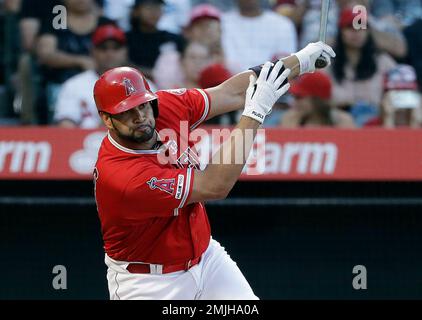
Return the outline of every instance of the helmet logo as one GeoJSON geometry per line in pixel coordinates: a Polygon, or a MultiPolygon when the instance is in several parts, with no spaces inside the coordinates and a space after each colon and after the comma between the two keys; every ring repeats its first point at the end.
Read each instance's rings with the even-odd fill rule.
{"type": "Polygon", "coordinates": [[[126,96],[129,96],[136,92],[136,90],[133,84],[130,79],[124,78],[123,81],[123,83],[125,87],[126,92],[126,96]]]}

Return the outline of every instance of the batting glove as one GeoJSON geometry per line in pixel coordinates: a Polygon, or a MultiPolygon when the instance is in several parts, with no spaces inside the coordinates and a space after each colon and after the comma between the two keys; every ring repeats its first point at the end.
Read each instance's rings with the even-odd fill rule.
{"type": "Polygon", "coordinates": [[[315,64],[317,59],[321,56],[325,58],[328,63],[327,66],[331,65],[331,58],[335,58],[336,55],[333,49],[322,41],[318,41],[320,42],[312,43],[308,44],[305,48],[294,54],[298,59],[300,63],[300,74],[308,73],[312,73],[316,70],[315,64]]]}
{"type": "Polygon", "coordinates": [[[279,73],[283,66],[283,62],[280,60],[274,65],[270,62],[265,63],[257,80],[255,76],[251,75],[249,86],[246,92],[246,96],[245,107],[243,115],[251,118],[263,124],[266,115],[270,113],[273,106],[278,99],[287,92],[290,87],[290,83],[282,84],[285,82],[291,71],[290,69],[286,69],[280,76],[279,73]]]}

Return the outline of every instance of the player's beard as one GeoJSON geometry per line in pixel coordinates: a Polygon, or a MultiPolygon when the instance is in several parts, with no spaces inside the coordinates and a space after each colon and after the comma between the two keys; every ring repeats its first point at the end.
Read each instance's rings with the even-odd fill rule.
{"type": "Polygon", "coordinates": [[[147,128],[143,131],[139,131],[135,129],[131,129],[129,134],[124,133],[119,130],[115,127],[115,130],[118,136],[123,140],[140,144],[140,143],[144,143],[149,141],[154,137],[155,129],[155,125],[154,127],[150,125],[144,125],[142,126],[147,128]]]}

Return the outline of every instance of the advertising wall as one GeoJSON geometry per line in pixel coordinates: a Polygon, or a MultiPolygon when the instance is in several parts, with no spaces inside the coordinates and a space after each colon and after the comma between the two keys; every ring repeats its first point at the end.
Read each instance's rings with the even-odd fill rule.
{"type": "MultiPolygon", "coordinates": [[[[387,130],[379,129],[357,130],[336,130],[332,129],[316,130],[291,130],[268,129],[259,131],[252,154],[240,180],[268,180],[369,181],[418,181],[422,180],[422,130],[387,130]]],[[[72,130],[53,128],[0,128],[0,179],[35,179],[40,180],[51,179],[80,180],[91,179],[92,173],[101,141],[106,135],[105,131],[72,130]]],[[[220,143],[220,130],[208,127],[197,144],[202,162],[209,160],[211,154],[217,150],[220,143]]]]}

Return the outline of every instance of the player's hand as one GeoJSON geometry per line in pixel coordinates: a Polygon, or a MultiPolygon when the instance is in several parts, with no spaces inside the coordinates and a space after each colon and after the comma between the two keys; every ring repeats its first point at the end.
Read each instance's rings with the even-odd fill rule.
{"type": "Polygon", "coordinates": [[[265,116],[269,114],[273,106],[278,99],[287,92],[290,87],[290,83],[285,83],[292,70],[287,69],[279,75],[279,73],[283,66],[283,62],[280,60],[274,65],[270,62],[265,63],[258,78],[252,75],[250,77],[250,81],[249,86],[246,92],[246,96],[245,107],[243,115],[251,118],[261,123],[263,123],[265,116]]]}
{"type": "Polygon", "coordinates": [[[335,58],[336,55],[333,49],[328,45],[323,42],[319,41],[319,42],[309,44],[304,48],[298,52],[294,54],[298,59],[300,63],[300,74],[308,73],[312,73],[316,70],[315,65],[317,59],[321,56],[325,58],[328,63],[327,66],[331,65],[331,58],[335,58]]]}

